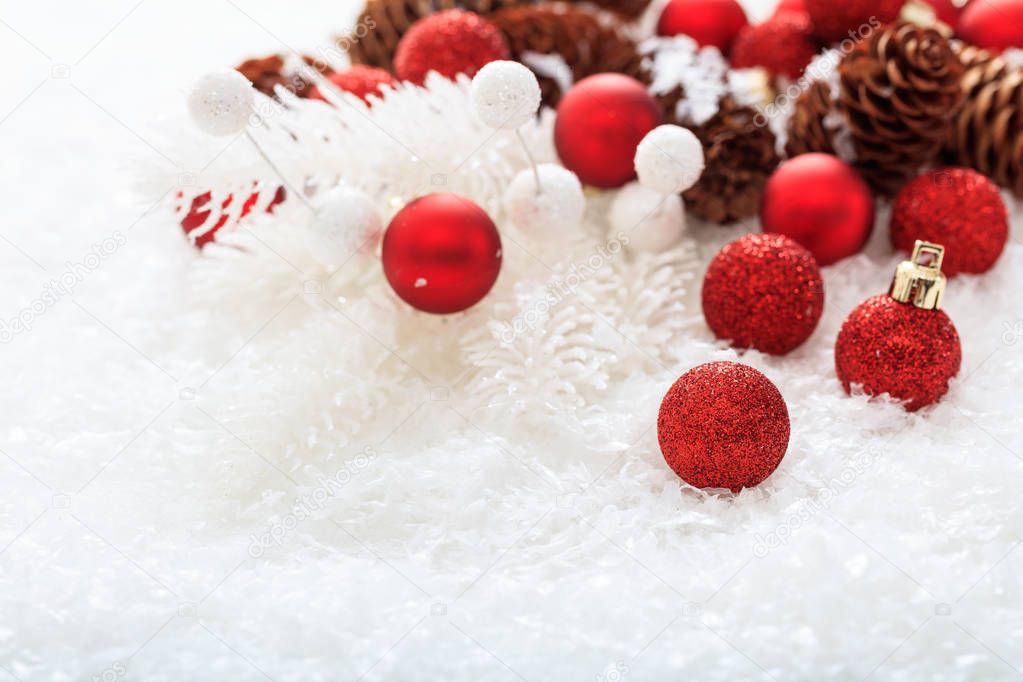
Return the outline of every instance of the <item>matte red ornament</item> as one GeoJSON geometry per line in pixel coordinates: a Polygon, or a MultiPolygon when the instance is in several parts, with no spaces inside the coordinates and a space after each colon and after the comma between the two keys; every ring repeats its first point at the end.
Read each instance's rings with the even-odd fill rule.
{"type": "Polygon", "coordinates": [[[790,421],[785,401],[775,385],[763,374],[750,366],[734,362],[720,361],[697,366],[680,377],[666,394],[660,406],[657,425],[659,446],[666,462],[681,479],[698,488],[726,488],[734,492],[758,485],[776,469],[786,452],[790,434],[790,421]]]}
{"type": "Polygon", "coordinates": [[[383,236],[381,260],[386,278],[399,297],[419,311],[437,314],[450,314],[465,310],[480,301],[492,288],[500,272],[502,260],[502,246],[497,228],[486,212],[470,200],[452,193],[433,193],[412,201],[394,216],[383,236]]]}
{"type": "Polygon", "coordinates": [[[809,338],[819,322],[824,307],[824,288],[819,269],[811,253],[794,241],[781,235],[767,234],[749,234],[723,247],[711,261],[703,282],[701,298],[705,320],[717,337],[731,341],[732,345],[741,348],[754,348],[770,354],[785,354],[796,348],[809,338]]]}
{"type": "Polygon", "coordinates": [[[961,363],[961,343],[954,325],[940,307],[946,281],[941,271],[943,246],[917,241],[910,260],[899,265],[889,293],[872,297],[853,310],[843,324],[835,344],[836,373],[847,393],[859,385],[865,393],[872,396],[887,394],[903,403],[907,411],[914,411],[937,401],[947,392],[949,381],[958,374],[961,363]]]}
{"type": "Polygon", "coordinates": [[[771,75],[783,75],[793,79],[798,78],[819,50],[812,36],[810,20],[807,15],[788,11],[761,24],[749,25],[740,31],[731,50],[731,67],[736,68],[764,67],[771,75]]]}
{"type": "Polygon", "coordinates": [[[956,35],[963,40],[979,47],[994,51],[999,51],[1009,48],[1023,48],[1023,0],[983,0],[970,3],[962,13],[956,28],[956,35]]]}
{"type": "Polygon", "coordinates": [[[772,18],[787,13],[793,13],[810,18],[806,11],[805,0],[781,0],[776,7],[772,16],[772,18]]]}
{"type": "MultiPolygon", "coordinates": [[[[326,77],[330,82],[341,90],[354,94],[370,105],[369,95],[381,96],[383,87],[396,85],[394,77],[388,72],[381,68],[362,65],[355,65],[345,70],[334,73],[326,77]]],[[[309,98],[327,101],[315,86],[309,93],[309,98]]]]}
{"type": "Polygon", "coordinates": [[[583,183],[602,188],[619,188],[636,177],[634,159],[637,148],[643,137],[662,122],[661,111],[656,101],[638,80],[616,73],[602,73],[585,78],[577,83],[564,95],[558,106],[554,132],[556,149],[563,165],[575,173],[583,183]]]}
{"type": "Polygon", "coordinates": [[[734,0],[670,0],[662,11],[657,24],[657,33],[661,36],[687,35],[694,39],[700,46],[714,46],[727,55],[739,31],[748,24],[747,17],[740,4],[734,0]]]}
{"type": "Polygon", "coordinates": [[[815,257],[819,265],[824,266],[859,252],[868,240],[874,225],[874,200],[870,189],[856,170],[836,157],[828,154],[812,153],[797,156],[781,164],[767,181],[762,199],[761,216],[763,231],[786,235],[806,247],[815,257]]]}
{"type": "Polygon", "coordinates": [[[890,23],[898,17],[906,0],[803,0],[814,27],[814,34],[820,39],[830,43],[850,39],[854,41],[869,34],[884,24],[890,23]]]}
{"type": "Polygon", "coordinates": [[[430,71],[436,71],[445,77],[452,78],[461,73],[471,77],[490,61],[511,59],[511,52],[506,39],[497,27],[489,21],[472,12],[453,9],[429,15],[415,22],[400,40],[396,48],[394,60],[395,71],[399,79],[421,85],[430,71]]]}
{"type": "Polygon", "coordinates": [[[916,240],[940,243],[945,249],[942,271],[950,277],[960,273],[984,273],[991,269],[1002,253],[1008,238],[1008,213],[998,187],[984,175],[968,168],[946,168],[924,173],[905,185],[894,202],[890,226],[891,241],[895,248],[908,252],[913,250],[916,240]]]}

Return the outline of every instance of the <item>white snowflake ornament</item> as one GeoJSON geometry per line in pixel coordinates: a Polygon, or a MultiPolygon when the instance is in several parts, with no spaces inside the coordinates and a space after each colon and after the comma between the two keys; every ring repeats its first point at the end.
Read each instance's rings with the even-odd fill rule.
{"type": "Polygon", "coordinates": [[[635,156],[635,165],[639,182],[644,186],[663,194],[677,194],[690,188],[697,182],[704,169],[705,162],[702,144],[695,134],[683,127],[672,125],[661,125],[646,135],[638,146],[635,156]]]}
{"type": "Polygon", "coordinates": [[[481,120],[491,128],[511,130],[518,128],[534,117],[539,109],[541,101],[541,91],[536,77],[529,68],[517,62],[500,60],[487,63],[472,79],[471,96],[474,109],[481,120]]]}
{"type": "Polygon", "coordinates": [[[372,199],[365,193],[355,188],[341,186],[331,190],[316,202],[316,214],[306,227],[306,244],[314,258],[323,264],[332,265],[340,264],[355,254],[371,255],[379,242],[383,229],[383,222],[372,199]]]}
{"type": "Polygon", "coordinates": [[[686,224],[684,207],[681,197],[677,194],[664,194],[634,181],[622,188],[615,197],[610,208],[610,221],[615,233],[620,233],[629,239],[628,247],[633,250],[658,253],[675,244],[685,232],[686,224]]]}
{"type": "Polygon", "coordinates": [[[531,169],[522,170],[511,182],[504,196],[505,209],[513,225],[524,232],[540,234],[573,230],[581,223],[585,207],[585,199],[580,181],[573,172],[554,164],[540,164],[536,169],[536,173],[531,169]],[[538,174],[540,186],[536,186],[538,174]]]}
{"type": "Polygon", "coordinates": [[[228,70],[209,73],[197,81],[189,94],[187,102],[189,112],[196,125],[205,133],[217,136],[224,136],[238,133],[245,129],[254,110],[255,92],[251,82],[237,71],[228,70]]]}

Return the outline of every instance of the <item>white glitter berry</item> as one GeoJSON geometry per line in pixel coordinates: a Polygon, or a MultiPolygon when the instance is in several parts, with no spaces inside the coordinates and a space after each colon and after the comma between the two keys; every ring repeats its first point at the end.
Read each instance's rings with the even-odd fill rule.
{"type": "Polygon", "coordinates": [[[690,188],[699,180],[704,168],[704,155],[702,145],[697,136],[688,129],[673,125],[662,125],[649,132],[638,146],[635,157],[635,166],[640,184],[664,194],[675,194],[690,188]]]}
{"type": "Polygon", "coordinates": [[[504,197],[505,209],[512,224],[522,231],[540,235],[573,230],[581,223],[585,207],[585,199],[580,181],[574,173],[560,166],[552,164],[542,164],[537,167],[541,185],[538,192],[535,175],[531,169],[522,170],[510,183],[504,197]]]}
{"type": "Polygon", "coordinates": [[[374,251],[383,231],[383,222],[372,199],[362,191],[349,187],[338,187],[331,190],[316,201],[317,214],[306,226],[306,243],[314,258],[324,264],[333,265],[340,264],[356,253],[369,255],[374,251]]]}
{"type": "Polygon", "coordinates": [[[610,222],[615,232],[624,234],[629,240],[629,249],[651,252],[660,252],[677,242],[685,231],[686,227],[685,213],[681,197],[674,193],[664,194],[634,182],[622,188],[615,197],[610,207],[610,222]]]}
{"type": "Polygon", "coordinates": [[[199,79],[193,87],[188,97],[187,103],[190,114],[196,124],[202,131],[211,135],[224,136],[238,133],[245,129],[253,112],[255,92],[250,81],[233,69],[208,74],[199,79]]]}
{"type": "Polygon", "coordinates": [[[516,129],[534,117],[540,106],[541,100],[541,91],[536,77],[529,68],[519,63],[510,61],[495,61],[487,64],[476,74],[472,81],[471,94],[474,109],[481,120],[490,127],[500,129],[516,129]]]}

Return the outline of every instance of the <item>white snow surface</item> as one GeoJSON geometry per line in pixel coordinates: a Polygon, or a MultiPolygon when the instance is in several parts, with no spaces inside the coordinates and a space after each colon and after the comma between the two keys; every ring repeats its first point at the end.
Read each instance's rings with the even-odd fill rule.
{"type": "MultiPolygon", "coordinates": [[[[396,140],[327,162],[329,146],[288,166],[339,172],[382,202],[438,186],[465,192],[493,211],[504,241],[506,265],[492,294],[465,315],[441,318],[414,313],[389,292],[375,260],[328,272],[304,250],[299,202],[287,202],[276,219],[255,220],[200,256],[184,238],[163,196],[218,184],[243,167],[269,177],[245,140],[212,140],[187,129],[183,98],[197,75],[290,45],[310,52],[356,8],[319,0],[294,6],[260,0],[0,3],[0,50],[7,59],[0,99],[4,220],[0,224],[4,397],[0,420],[0,680],[558,680],[1013,680],[1023,675],[1023,427],[1023,219],[1014,203],[1011,244],[990,274],[950,280],[945,306],[963,338],[964,366],[943,402],[912,415],[890,402],[845,395],[833,373],[833,343],[842,320],[857,303],[887,288],[894,265],[883,207],[865,253],[823,269],[827,296],[824,318],[809,342],[784,358],[731,351],[708,332],[698,306],[701,271],[718,248],[757,224],[720,228],[691,220],[686,242],[665,254],[636,256],[605,230],[608,197],[590,193],[586,227],[552,241],[517,233],[502,221],[499,191],[527,163],[510,132],[484,135],[457,111],[467,86],[449,85],[442,105],[413,91],[394,93],[378,106],[396,140]],[[740,359],[768,374],[786,398],[792,421],[792,442],[778,471],[759,487],[736,494],[690,489],[666,467],[656,445],[655,418],[664,391],[687,369],[714,359],[740,359]],[[436,169],[413,173],[399,140],[436,169]],[[431,139],[429,110],[450,127],[431,139]],[[417,112],[403,127],[398,104],[417,112]]],[[[524,132],[538,161],[550,161],[549,118],[524,132]]]]}

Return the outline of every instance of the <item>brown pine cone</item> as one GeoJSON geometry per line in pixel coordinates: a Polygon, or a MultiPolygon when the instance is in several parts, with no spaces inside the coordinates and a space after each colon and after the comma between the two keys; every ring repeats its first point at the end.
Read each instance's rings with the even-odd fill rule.
{"type": "MultiPolygon", "coordinates": [[[[595,73],[614,72],[626,74],[646,84],[649,78],[635,43],[599,21],[596,17],[583,9],[566,5],[508,7],[487,17],[500,28],[510,43],[514,60],[523,61],[525,52],[560,56],[570,70],[574,83],[595,73]]],[[[556,80],[535,69],[540,80],[544,103],[555,107],[563,94],[556,80]]]]}
{"type": "Polygon", "coordinates": [[[834,132],[825,120],[836,112],[829,84],[816,80],[798,98],[789,122],[786,154],[790,157],[805,153],[818,152],[834,154],[833,137],[834,132]]]}
{"type": "MultiPolygon", "coordinates": [[[[274,90],[276,85],[281,85],[299,97],[305,97],[312,87],[310,83],[296,73],[285,73],[284,58],[280,55],[269,55],[265,57],[249,59],[234,68],[251,81],[256,89],[266,95],[271,97],[275,96],[274,90]]],[[[310,57],[305,56],[304,61],[326,75],[332,72],[329,66],[310,57]]]]}
{"type": "Polygon", "coordinates": [[[628,18],[636,18],[643,14],[650,5],[651,0],[590,0],[596,5],[604,9],[628,18]]]}
{"type": "Polygon", "coordinates": [[[767,126],[756,126],[756,111],[749,107],[738,106],[729,97],[722,101],[720,111],[706,122],[691,128],[703,143],[705,156],[705,169],[698,183],[684,193],[687,210],[698,217],[717,223],[725,223],[756,215],[759,211],[764,186],[781,159],[775,150],[776,138],[767,126]]]}
{"type": "Polygon", "coordinates": [[[852,135],[857,157],[857,165],[865,177],[880,193],[893,194],[924,165],[935,160],[947,136],[949,127],[962,106],[963,96],[961,85],[963,66],[947,39],[935,30],[908,23],[897,23],[876,32],[858,43],[840,64],[841,93],[839,99],[852,135]]]}
{"type": "Polygon", "coordinates": [[[392,60],[399,40],[417,20],[433,13],[454,8],[469,10],[481,14],[488,14],[501,8],[521,4],[528,0],[368,0],[352,32],[347,36],[339,38],[337,44],[347,50],[353,63],[380,67],[393,72],[392,60]]]}
{"type": "Polygon", "coordinates": [[[1023,198],[1023,71],[1016,69],[1001,78],[976,88],[953,126],[951,137],[951,162],[971,167],[986,175],[1001,186],[1010,188],[1015,196],[1023,198]]]}

